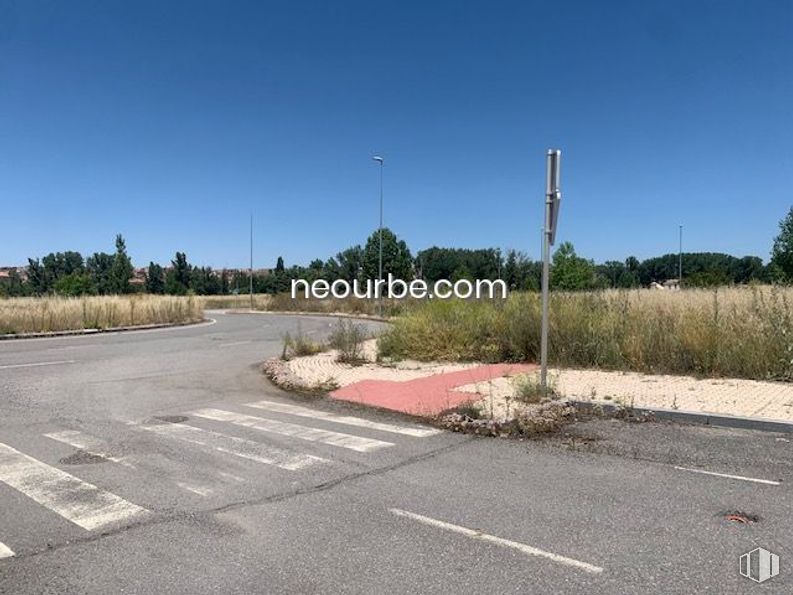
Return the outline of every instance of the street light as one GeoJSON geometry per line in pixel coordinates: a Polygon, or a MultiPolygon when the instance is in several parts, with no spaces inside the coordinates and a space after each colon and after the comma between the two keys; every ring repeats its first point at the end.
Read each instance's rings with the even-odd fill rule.
{"type": "Polygon", "coordinates": [[[250,308],[252,312],[254,308],[253,287],[253,213],[251,213],[250,218],[250,257],[249,280],[249,286],[250,308]]]}
{"type": "MultiPolygon", "coordinates": [[[[381,280],[383,276],[382,257],[383,259],[383,241],[382,237],[383,221],[383,173],[384,157],[376,155],[371,158],[380,164],[380,190],[379,207],[380,211],[379,222],[379,255],[378,280],[381,280]]],[[[382,316],[382,297],[380,294],[378,307],[380,316],[382,316]]]]}
{"type": "Polygon", "coordinates": [[[683,232],[683,226],[681,223],[679,226],[679,248],[678,271],[678,288],[682,290],[682,254],[683,232]]]}

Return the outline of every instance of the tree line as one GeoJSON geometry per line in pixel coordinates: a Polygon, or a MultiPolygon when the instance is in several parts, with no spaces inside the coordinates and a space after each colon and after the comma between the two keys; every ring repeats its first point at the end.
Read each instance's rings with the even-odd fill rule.
{"type": "MultiPolygon", "coordinates": [[[[124,238],[117,235],[114,253],[97,252],[86,258],[74,251],[51,253],[40,259],[29,259],[25,278],[13,271],[7,278],[0,279],[0,295],[13,296],[57,294],[66,296],[120,294],[136,292],[181,295],[214,295],[244,293],[249,290],[250,276],[247,270],[218,270],[190,265],[184,252],[177,252],[167,268],[151,261],[142,279],[133,278],[134,268],[128,255],[124,238]]],[[[539,290],[543,265],[517,250],[502,251],[498,248],[470,249],[431,247],[413,255],[405,242],[397,237],[392,230],[383,228],[383,276],[390,274],[405,280],[420,278],[432,283],[441,279],[503,279],[511,290],[539,290]]],[[[641,261],[632,255],[623,261],[609,261],[599,264],[577,254],[573,245],[565,241],[552,254],[550,283],[552,289],[573,290],[646,287],[678,276],[679,254],[671,253],[641,261]]],[[[779,234],[774,241],[768,266],[757,256],[736,257],[727,254],[704,252],[682,254],[683,284],[690,287],[705,287],[756,282],[793,283],[793,212],[792,208],[780,224],[779,234]]],[[[253,290],[257,293],[277,293],[289,291],[292,279],[361,281],[379,278],[379,233],[376,229],[363,245],[354,245],[325,260],[316,259],[307,266],[286,267],[282,257],[278,257],[273,268],[253,273],[253,290]]]]}

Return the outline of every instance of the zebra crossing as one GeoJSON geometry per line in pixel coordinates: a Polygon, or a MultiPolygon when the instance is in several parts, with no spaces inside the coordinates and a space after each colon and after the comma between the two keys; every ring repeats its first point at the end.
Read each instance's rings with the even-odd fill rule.
{"type": "Polygon", "coordinates": [[[57,468],[44,463],[0,442],[0,481],[22,493],[71,522],[87,530],[99,529],[118,522],[127,521],[146,512],[145,509],[97,487],[57,468]]]}
{"type": "MultiPolygon", "coordinates": [[[[181,466],[177,474],[170,468],[158,474],[156,481],[187,492],[194,498],[208,498],[219,485],[247,485],[260,477],[245,467],[263,465],[277,473],[304,473],[334,466],[336,455],[369,456],[404,443],[441,434],[440,430],[414,424],[388,423],[281,402],[262,400],[243,405],[251,414],[224,408],[205,407],[185,412],[184,417],[166,420],[155,418],[138,422],[126,422],[124,427],[134,435],[156,436],[156,454],[171,466],[181,466]],[[174,448],[185,448],[199,456],[223,459],[216,469],[200,469],[183,460],[169,457],[174,448]],[[240,461],[242,471],[234,472],[228,461],[240,461]],[[194,477],[203,474],[203,481],[194,477]]],[[[40,460],[0,435],[0,488],[4,484],[47,511],[54,513],[82,531],[103,531],[143,521],[157,514],[151,505],[126,494],[117,494],[128,490],[117,481],[104,481],[105,475],[92,469],[89,480],[77,476],[89,472],[78,464],[70,468],[73,474],[59,468],[69,456],[57,462],[40,460]]],[[[119,466],[135,479],[143,479],[144,474],[151,473],[151,453],[138,453],[133,449],[119,453],[110,441],[80,430],[61,428],[41,435],[62,453],[62,445],[75,450],[72,455],[119,466]]],[[[0,561],[19,555],[11,535],[4,535],[0,525],[0,561]]],[[[24,513],[11,512],[15,519],[25,520],[24,513]]],[[[7,506],[0,502],[0,510],[7,506]]]]}

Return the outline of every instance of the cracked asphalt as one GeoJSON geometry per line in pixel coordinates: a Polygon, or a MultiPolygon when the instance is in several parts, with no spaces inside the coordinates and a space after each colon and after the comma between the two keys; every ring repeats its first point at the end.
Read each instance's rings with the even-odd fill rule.
{"type": "Polygon", "coordinates": [[[793,593],[793,435],[668,424],[595,420],[575,423],[557,435],[537,441],[498,440],[436,431],[403,417],[324,400],[292,396],[274,387],[258,372],[261,360],[281,353],[281,335],[298,330],[319,338],[331,331],[332,318],[212,313],[214,324],[154,331],[0,342],[0,593],[543,593],[793,593]],[[760,546],[780,556],[780,574],[760,585],[738,574],[738,556],[760,546]],[[754,524],[736,523],[723,518],[732,511],[758,516],[754,524]]]}

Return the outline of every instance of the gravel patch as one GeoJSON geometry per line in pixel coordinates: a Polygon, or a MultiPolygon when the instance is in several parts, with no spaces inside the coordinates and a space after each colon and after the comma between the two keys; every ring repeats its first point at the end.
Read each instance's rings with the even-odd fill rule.
{"type": "Polygon", "coordinates": [[[310,356],[295,358],[286,362],[278,372],[290,386],[314,387],[321,385],[341,387],[365,380],[406,381],[438,374],[469,369],[480,365],[475,363],[459,364],[418,362],[409,360],[392,363],[376,363],[376,339],[364,342],[363,355],[365,363],[354,365],[337,362],[338,351],[332,350],[310,356]]]}
{"type": "MultiPolygon", "coordinates": [[[[646,408],[673,409],[695,412],[775,419],[793,421],[793,384],[735,379],[700,379],[686,376],[650,375],[628,372],[614,372],[587,370],[549,370],[556,392],[560,397],[585,401],[614,403],[620,405],[646,408]]],[[[505,419],[515,407],[513,378],[496,378],[489,381],[460,387],[456,390],[481,395],[476,404],[483,414],[496,419],[505,419]]]]}

